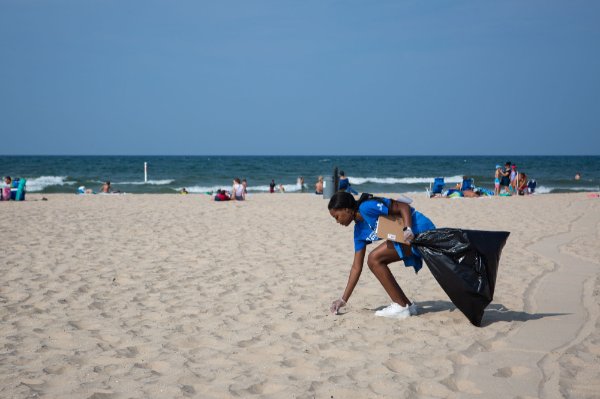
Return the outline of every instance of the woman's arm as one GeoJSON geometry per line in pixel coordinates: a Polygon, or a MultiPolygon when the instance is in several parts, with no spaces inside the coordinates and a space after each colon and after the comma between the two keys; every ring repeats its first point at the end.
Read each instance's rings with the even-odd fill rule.
{"type": "Polygon", "coordinates": [[[360,277],[362,270],[366,251],[366,247],[363,248],[355,253],[353,262],[346,287],[342,296],[342,299],[346,302],[348,301],[360,277]]]}
{"type": "Polygon", "coordinates": [[[412,220],[410,206],[406,203],[390,200],[391,202],[390,207],[388,213],[391,216],[400,216],[403,220],[405,227],[412,228],[412,220]]]}
{"type": "Polygon", "coordinates": [[[402,219],[406,228],[404,232],[404,239],[407,244],[401,244],[405,253],[410,253],[410,244],[415,235],[412,231],[412,220],[411,209],[409,205],[405,203],[392,200],[391,201],[389,209],[388,214],[392,216],[400,216],[402,219]]]}

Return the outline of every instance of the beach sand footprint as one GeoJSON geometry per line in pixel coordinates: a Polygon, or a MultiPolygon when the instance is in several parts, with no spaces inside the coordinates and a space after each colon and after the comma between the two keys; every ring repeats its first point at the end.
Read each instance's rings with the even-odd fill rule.
{"type": "Polygon", "coordinates": [[[500,368],[492,375],[495,377],[505,378],[509,378],[515,376],[520,376],[528,373],[532,370],[528,369],[530,368],[518,366],[515,366],[511,367],[506,367],[500,368]]]}

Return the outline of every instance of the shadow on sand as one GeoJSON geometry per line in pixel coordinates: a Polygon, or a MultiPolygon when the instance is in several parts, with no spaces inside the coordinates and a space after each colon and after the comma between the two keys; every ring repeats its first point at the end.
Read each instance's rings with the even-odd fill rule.
{"type": "MultiPolygon", "coordinates": [[[[494,323],[503,321],[506,322],[519,321],[523,322],[531,320],[537,320],[542,318],[567,315],[569,313],[529,313],[522,311],[513,311],[500,304],[493,303],[488,305],[483,316],[481,327],[485,327],[494,323]]],[[[447,311],[453,312],[458,310],[452,302],[448,301],[424,301],[418,302],[419,308],[419,314],[423,314],[447,311]]]]}

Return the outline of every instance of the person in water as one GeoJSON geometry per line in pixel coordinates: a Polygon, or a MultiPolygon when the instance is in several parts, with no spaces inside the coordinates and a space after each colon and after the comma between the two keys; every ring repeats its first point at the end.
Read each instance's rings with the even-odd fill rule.
{"type": "MultiPolygon", "coordinates": [[[[406,203],[386,198],[380,198],[364,193],[358,201],[348,192],[336,192],[329,201],[328,208],[331,216],[341,225],[348,226],[354,221],[354,242],[355,250],[353,262],[346,287],[341,297],[333,302],[330,308],[332,313],[338,314],[340,308],[346,305],[359,279],[362,272],[366,251],[366,246],[372,242],[380,239],[376,234],[378,219],[380,215],[400,216],[403,220],[406,227],[404,231],[404,240],[410,244],[416,234],[436,227],[427,217],[415,210],[406,203]]],[[[422,259],[416,249],[410,246],[391,241],[386,241],[373,250],[367,258],[367,264],[372,272],[377,278],[391,299],[391,305],[375,312],[375,316],[403,319],[417,314],[417,305],[409,300],[398,284],[388,266],[391,263],[403,260],[406,266],[414,267],[416,273],[422,266],[422,259]]]]}

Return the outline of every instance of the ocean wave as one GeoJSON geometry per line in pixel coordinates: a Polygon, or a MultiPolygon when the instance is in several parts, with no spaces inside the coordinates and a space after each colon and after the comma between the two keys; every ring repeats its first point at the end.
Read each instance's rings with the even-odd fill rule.
{"type": "MultiPolygon", "coordinates": [[[[368,183],[383,184],[428,184],[434,182],[435,177],[405,177],[403,178],[385,177],[380,178],[376,177],[348,177],[351,184],[355,185],[359,185],[368,183]]],[[[458,183],[463,181],[462,175],[458,175],[456,176],[444,177],[444,183],[458,183]]]]}
{"type": "Polygon", "coordinates": [[[46,187],[53,186],[72,185],[76,183],[75,181],[66,181],[67,176],[41,176],[34,178],[27,178],[26,188],[28,192],[36,192],[43,191],[46,187]]]}
{"type": "Polygon", "coordinates": [[[537,194],[563,193],[576,192],[596,192],[600,191],[600,187],[557,187],[537,186],[535,190],[536,195],[537,194]]]}
{"type": "Polygon", "coordinates": [[[166,179],[164,180],[149,180],[146,182],[142,181],[126,182],[112,182],[113,185],[166,185],[170,184],[174,182],[174,179],[166,179]]]}
{"type": "MultiPolygon", "coordinates": [[[[293,184],[283,184],[283,185],[285,192],[298,192],[302,191],[302,189],[299,185],[293,184]]],[[[270,190],[270,186],[266,185],[262,186],[249,186],[248,189],[249,191],[262,192],[269,192],[270,190]]],[[[275,191],[278,192],[279,190],[279,185],[275,186],[275,191]]],[[[308,189],[305,185],[305,191],[308,191],[308,189]]]]}
{"type": "MultiPolygon", "coordinates": [[[[186,190],[191,193],[202,193],[215,192],[219,189],[224,189],[228,191],[232,189],[231,185],[227,185],[223,186],[192,186],[186,187],[186,190]]],[[[248,186],[248,192],[269,192],[270,188],[267,184],[262,186],[248,186]]],[[[283,186],[286,192],[298,192],[302,191],[300,186],[293,184],[284,184],[283,186]]],[[[183,187],[175,188],[174,191],[180,191],[183,187]]],[[[279,184],[276,188],[276,192],[280,191],[279,190],[279,184]]],[[[308,188],[305,187],[305,191],[308,192],[308,188]]]]}
{"type": "MultiPolygon", "coordinates": [[[[232,187],[228,186],[188,186],[190,187],[185,187],[188,192],[193,193],[202,193],[215,192],[220,189],[224,189],[230,191],[232,187]]],[[[175,188],[172,190],[179,192],[184,187],[180,187],[179,188],[175,188]]]]}

